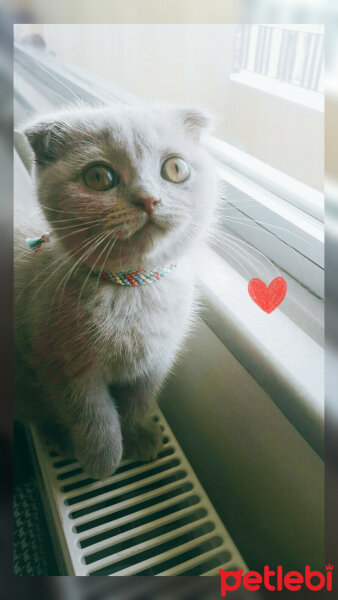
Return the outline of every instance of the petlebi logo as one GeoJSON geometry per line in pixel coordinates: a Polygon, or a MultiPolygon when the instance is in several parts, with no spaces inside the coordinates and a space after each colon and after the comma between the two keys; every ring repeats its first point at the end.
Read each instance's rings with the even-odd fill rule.
{"type": "Polygon", "coordinates": [[[279,565],[276,570],[272,570],[267,564],[262,575],[256,571],[248,571],[243,576],[243,568],[236,571],[227,571],[219,568],[219,572],[221,577],[221,596],[224,597],[230,592],[238,590],[241,585],[248,591],[256,591],[262,588],[262,587],[269,591],[281,591],[285,590],[296,591],[303,589],[307,589],[313,591],[319,591],[323,589],[326,591],[332,591],[332,573],[334,566],[330,564],[325,565],[326,573],[315,570],[312,571],[309,565],[305,566],[304,574],[295,570],[284,573],[283,567],[279,565]]]}

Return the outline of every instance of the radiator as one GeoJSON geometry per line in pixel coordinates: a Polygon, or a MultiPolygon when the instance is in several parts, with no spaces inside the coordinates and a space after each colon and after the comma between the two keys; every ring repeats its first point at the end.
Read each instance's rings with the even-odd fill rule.
{"type": "Polygon", "coordinates": [[[47,440],[43,440],[33,426],[28,431],[28,437],[41,492],[41,496],[49,525],[61,574],[81,576],[117,576],[140,575],[160,576],[218,575],[218,568],[248,570],[240,554],[217,514],[180,447],[162,413],[158,410],[153,418],[158,421],[163,433],[163,446],[156,460],[148,463],[123,460],[118,470],[103,482],[89,478],[76,461],[59,456],[50,445],[47,440]]]}

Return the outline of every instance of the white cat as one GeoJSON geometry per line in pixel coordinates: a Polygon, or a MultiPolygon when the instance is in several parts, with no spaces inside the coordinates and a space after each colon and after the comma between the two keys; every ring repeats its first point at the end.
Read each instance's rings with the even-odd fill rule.
{"type": "MultiPolygon", "coordinates": [[[[87,473],[96,478],[105,478],[117,469],[123,453],[148,461],[158,454],[161,436],[156,424],[150,419],[150,409],[189,329],[196,305],[193,279],[189,258],[206,233],[212,221],[217,197],[216,173],[212,160],[200,140],[202,131],[209,125],[208,117],[198,109],[165,104],[144,104],[138,106],[79,107],[39,119],[28,125],[25,132],[34,152],[37,197],[48,224],[49,242],[31,242],[32,249],[25,244],[26,231],[17,231],[17,255],[15,268],[16,298],[17,418],[35,421],[65,453],[76,457],[87,473]]],[[[37,238],[44,233],[35,225],[37,238]]]]}

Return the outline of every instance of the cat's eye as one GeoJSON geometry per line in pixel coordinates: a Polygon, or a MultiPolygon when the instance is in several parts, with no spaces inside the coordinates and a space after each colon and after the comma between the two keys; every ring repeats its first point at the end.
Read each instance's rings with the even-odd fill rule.
{"type": "Polygon", "coordinates": [[[112,169],[104,165],[92,165],[84,172],[83,178],[86,184],[91,188],[97,191],[104,191],[114,187],[119,183],[119,177],[117,173],[112,169]]]}
{"type": "Polygon", "coordinates": [[[161,173],[162,177],[167,180],[174,183],[180,183],[184,181],[189,177],[190,171],[188,166],[184,160],[178,157],[170,157],[164,162],[162,166],[161,173]]]}

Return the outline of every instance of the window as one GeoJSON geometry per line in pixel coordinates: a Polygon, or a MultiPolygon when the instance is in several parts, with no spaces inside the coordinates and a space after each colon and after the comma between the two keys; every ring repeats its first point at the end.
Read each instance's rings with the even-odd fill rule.
{"type": "Polygon", "coordinates": [[[323,54],[324,44],[323,27],[319,25],[240,25],[236,34],[234,60],[234,72],[231,76],[232,80],[264,91],[317,110],[324,110],[323,79],[323,54]]]}

